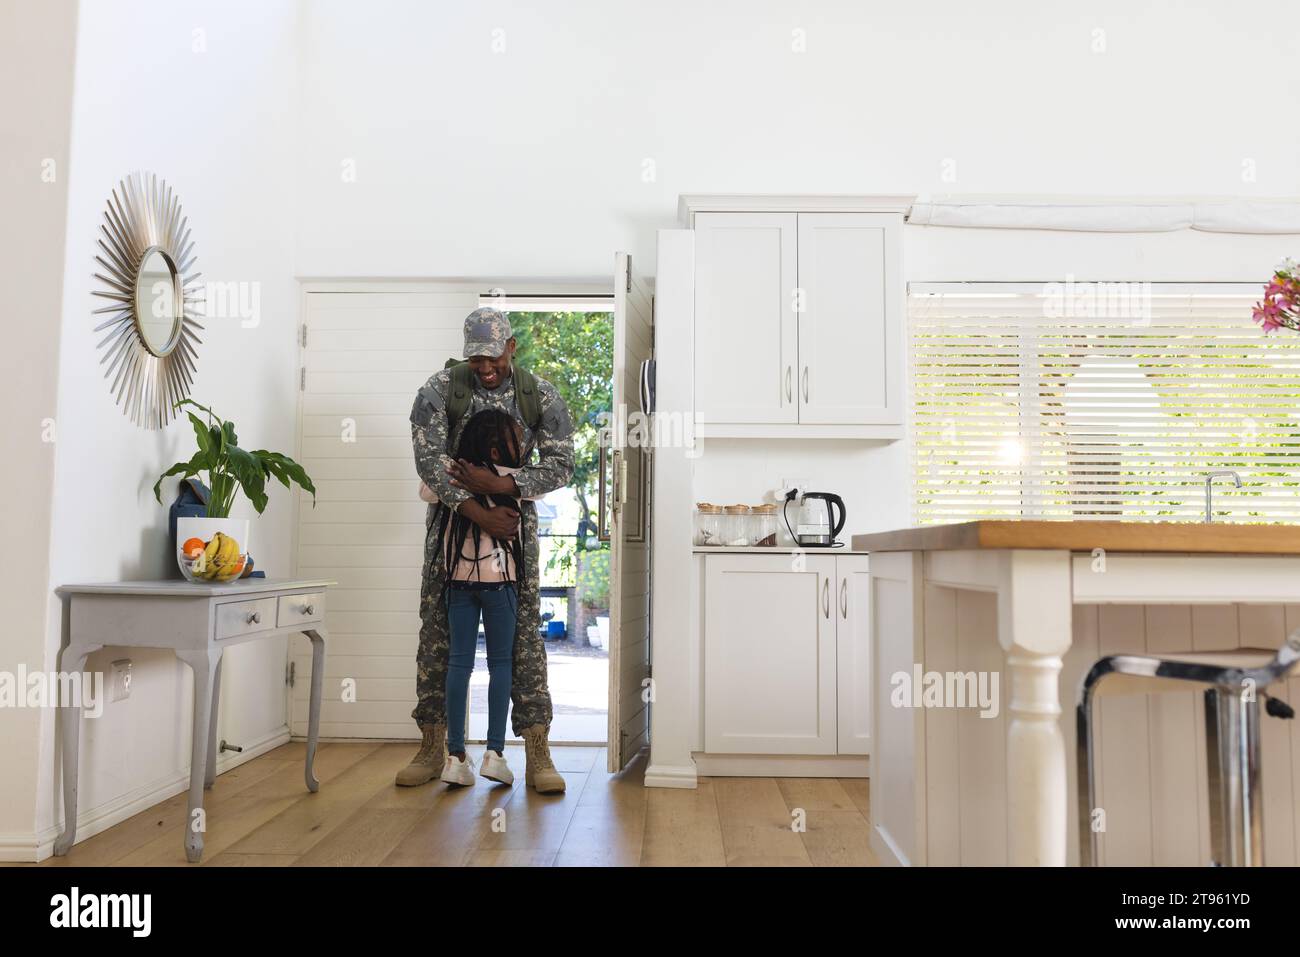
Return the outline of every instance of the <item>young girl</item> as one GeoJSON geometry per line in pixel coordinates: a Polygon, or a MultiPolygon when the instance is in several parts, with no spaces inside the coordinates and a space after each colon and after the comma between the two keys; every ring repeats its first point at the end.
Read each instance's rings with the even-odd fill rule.
{"type": "MultiPolygon", "coordinates": [[[[517,583],[525,572],[523,542],[518,534],[510,540],[497,540],[458,512],[445,507],[438,510],[438,534],[445,565],[444,591],[450,635],[446,695],[448,757],[440,779],[450,784],[473,785],[475,764],[466,756],[464,740],[469,683],[474,664],[480,615],[485,633],[489,675],[487,740],[481,770],[482,777],[509,785],[514,777],[503,755],[506,718],[510,701],[513,647],[517,616],[517,583]]],[[[516,420],[503,411],[488,408],[472,416],[463,428],[455,458],[491,468],[499,475],[516,474],[522,463],[522,429],[516,420]]],[[[510,495],[473,495],[485,507],[508,507],[519,511],[520,501],[510,495]]],[[[436,495],[422,483],[421,499],[437,502],[436,495]]]]}

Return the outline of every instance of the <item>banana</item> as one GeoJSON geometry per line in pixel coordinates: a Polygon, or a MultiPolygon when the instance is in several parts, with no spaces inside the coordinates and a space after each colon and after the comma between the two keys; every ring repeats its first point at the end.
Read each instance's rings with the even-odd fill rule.
{"type": "Polygon", "coordinates": [[[218,531],[196,557],[190,567],[190,573],[193,577],[207,580],[230,581],[243,571],[240,547],[236,539],[218,531]]]}
{"type": "Polygon", "coordinates": [[[237,541],[228,535],[217,533],[217,537],[220,541],[213,563],[214,569],[213,577],[219,581],[229,581],[234,577],[240,556],[240,550],[237,541]]]}
{"type": "Polygon", "coordinates": [[[193,570],[195,574],[206,580],[210,580],[215,577],[217,570],[217,558],[221,545],[222,533],[216,533],[206,546],[202,555],[193,570]]]}

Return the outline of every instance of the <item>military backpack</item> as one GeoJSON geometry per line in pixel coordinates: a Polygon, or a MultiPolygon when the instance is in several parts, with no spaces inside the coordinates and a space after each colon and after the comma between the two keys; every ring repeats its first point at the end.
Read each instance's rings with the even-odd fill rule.
{"type": "MultiPolygon", "coordinates": [[[[449,436],[454,432],[456,425],[470,407],[475,376],[468,362],[461,359],[449,358],[443,368],[451,370],[447,399],[445,405],[449,422],[449,436]]],[[[514,382],[516,404],[524,421],[532,432],[536,432],[542,417],[541,402],[536,377],[522,367],[512,364],[512,375],[514,382]]]]}

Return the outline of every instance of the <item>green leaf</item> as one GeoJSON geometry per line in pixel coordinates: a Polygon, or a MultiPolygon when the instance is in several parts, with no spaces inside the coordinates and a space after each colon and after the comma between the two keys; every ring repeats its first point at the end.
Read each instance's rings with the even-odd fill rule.
{"type": "Polygon", "coordinates": [[[196,441],[199,449],[199,453],[205,456],[210,456],[212,449],[212,439],[207,425],[192,412],[187,412],[187,415],[191,422],[195,432],[196,441]]]}
{"type": "Polygon", "coordinates": [[[253,453],[259,458],[264,472],[267,477],[274,477],[283,485],[287,488],[291,488],[290,479],[282,464],[277,461],[268,460],[257,453],[253,453]]]}
{"type": "Polygon", "coordinates": [[[316,495],[316,490],[312,481],[303,468],[292,459],[285,455],[264,450],[257,450],[253,454],[264,461],[274,474],[288,487],[288,478],[312,494],[314,507],[316,495]]]}
{"type": "Polygon", "coordinates": [[[170,476],[183,473],[183,478],[187,478],[197,474],[207,466],[204,451],[199,451],[189,462],[179,462],[175,464],[160,476],[155,484],[153,491],[158,502],[162,504],[160,492],[161,485],[164,479],[170,476]]]}
{"type": "Polygon", "coordinates": [[[238,446],[238,441],[232,421],[227,420],[222,423],[222,431],[225,437],[226,442],[228,446],[238,446]]]}
{"type": "Polygon", "coordinates": [[[230,471],[242,487],[258,514],[263,512],[268,501],[264,488],[264,477],[261,464],[256,455],[229,444],[226,450],[230,471]]]}

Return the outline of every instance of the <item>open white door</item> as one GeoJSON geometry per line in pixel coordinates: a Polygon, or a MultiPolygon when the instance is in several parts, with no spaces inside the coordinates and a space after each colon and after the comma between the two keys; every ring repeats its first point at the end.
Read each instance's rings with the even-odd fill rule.
{"type": "Polygon", "coordinates": [[[613,391],[613,423],[605,433],[610,449],[611,480],[610,539],[609,719],[608,770],[618,772],[646,744],[649,719],[647,681],[650,673],[649,618],[650,575],[649,492],[651,468],[646,432],[635,428],[640,408],[642,363],[653,356],[653,300],[649,286],[632,272],[629,254],[615,253],[615,283],[613,391]]]}

